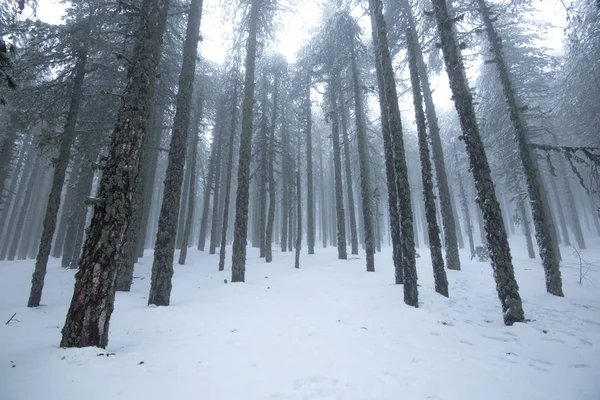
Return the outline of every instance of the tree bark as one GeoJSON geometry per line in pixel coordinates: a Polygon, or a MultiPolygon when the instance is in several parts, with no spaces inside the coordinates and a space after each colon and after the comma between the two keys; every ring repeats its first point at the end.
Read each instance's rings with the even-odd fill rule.
{"type": "Polygon", "coordinates": [[[478,196],[478,202],[483,213],[490,256],[498,293],[501,303],[505,325],[511,325],[515,322],[522,322],[524,318],[522,304],[514,274],[511,254],[499,204],[495,193],[495,189],[483,144],[480,136],[471,93],[466,78],[464,66],[459,54],[453,31],[453,21],[449,16],[445,0],[432,0],[435,12],[438,31],[441,41],[443,56],[455,104],[463,133],[462,137],[466,145],[470,163],[470,168],[473,173],[478,196]]]}
{"type": "Polygon", "coordinates": [[[425,116],[422,103],[421,86],[418,73],[415,52],[415,47],[410,29],[406,31],[408,49],[410,76],[418,137],[425,211],[428,228],[428,234],[435,286],[435,291],[443,296],[448,297],[448,283],[444,266],[438,223],[436,217],[435,196],[433,188],[433,179],[431,162],[427,139],[425,116]]]}
{"type": "MultiPolygon", "coordinates": [[[[275,137],[278,101],[279,79],[279,73],[276,73],[274,78],[273,95],[273,109],[271,121],[271,129],[269,141],[268,159],[268,163],[267,167],[268,171],[269,199],[269,205],[267,219],[265,243],[265,259],[267,263],[272,262],[272,247],[273,233],[275,210],[276,192],[274,172],[275,148],[275,137]]],[[[313,252],[314,250],[314,237],[313,239],[313,252]]],[[[310,166],[308,169],[312,169],[310,166]]]]}
{"type": "Polygon", "coordinates": [[[134,185],[140,162],[143,139],[147,130],[149,113],[153,96],[157,66],[159,61],[163,34],[168,10],[168,0],[144,0],[140,7],[140,22],[129,67],[127,83],[118,113],[104,172],[99,185],[98,197],[90,226],[79,262],[79,270],[76,275],[75,289],[62,332],[61,347],[79,347],[96,346],[104,348],[108,342],[109,320],[114,307],[114,283],[116,275],[116,262],[121,252],[130,219],[134,185]]]}
{"type": "Polygon", "coordinates": [[[300,259],[302,236],[302,213],[301,190],[301,180],[300,176],[299,163],[298,164],[298,168],[296,172],[296,192],[297,214],[297,231],[295,249],[295,268],[298,269],[300,265],[300,259]]]}

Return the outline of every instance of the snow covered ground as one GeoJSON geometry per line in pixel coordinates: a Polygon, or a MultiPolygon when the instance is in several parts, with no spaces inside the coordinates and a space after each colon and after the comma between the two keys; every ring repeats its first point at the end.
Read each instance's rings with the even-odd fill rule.
{"type": "Polygon", "coordinates": [[[334,248],[319,249],[314,257],[302,253],[300,270],[293,269],[293,253],[274,253],[274,262],[267,266],[254,250],[249,250],[246,284],[226,284],[231,272],[217,272],[218,257],[191,250],[187,266],[176,266],[171,307],[147,307],[151,260],[150,253],[137,265],[132,293],[118,293],[112,319],[109,348],[59,349],[60,333],[72,293],[73,271],[62,270],[56,259],[50,262],[41,308],[25,308],[33,261],[0,262],[0,400],[139,399],[202,399],[207,400],[310,399],[363,400],[412,399],[477,400],[500,399],[552,400],[600,399],[600,240],[588,239],[591,250],[581,252],[586,261],[595,263],[579,286],[579,265],[572,249],[564,249],[563,275],[565,299],[547,295],[540,261],[528,261],[524,246],[517,237],[511,241],[527,322],[504,327],[489,264],[468,260],[467,252],[462,252],[463,272],[448,271],[450,286],[449,300],[434,293],[428,249],[419,249],[420,309],[411,308],[403,304],[401,287],[393,284],[390,248],[376,255],[376,273],[366,273],[362,257],[339,262],[334,248]],[[16,312],[16,320],[3,324],[16,312]]]}

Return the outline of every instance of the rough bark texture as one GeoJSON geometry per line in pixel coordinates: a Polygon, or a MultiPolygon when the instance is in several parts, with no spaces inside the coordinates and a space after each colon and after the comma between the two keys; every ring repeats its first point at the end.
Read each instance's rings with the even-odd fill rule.
{"type": "Polygon", "coordinates": [[[193,88],[197,56],[197,47],[199,39],[199,30],[202,13],[202,0],[191,0],[184,46],[182,68],[179,76],[178,89],[176,100],[176,108],[173,125],[172,136],[166,173],[162,206],[159,218],[152,269],[151,284],[148,304],[161,305],[165,306],[169,305],[172,285],[171,280],[173,273],[173,262],[177,229],[178,215],[181,197],[181,187],[183,178],[186,148],[189,129],[190,113],[190,107],[192,103],[193,88]]]}
{"type": "Polygon", "coordinates": [[[259,16],[260,0],[253,0],[250,11],[249,22],[249,35],[247,41],[245,69],[244,95],[242,105],[242,128],[240,141],[238,175],[238,182],[236,198],[236,212],[234,228],[234,237],[232,253],[232,282],[245,282],[245,269],[248,221],[248,212],[250,177],[250,172],[253,114],[255,64],[257,41],[257,28],[259,16]]]}
{"type": "Polygon", "coordinates": [[[511,120],[515,134],[520,159],[524,169],[531,206],[536,237],[546,278],[546,288],[549,293],[558,296],[563,296],[561,275],[559,265],[559,257],[555,253],[550,234],[549,225],[551,216],[547,215],[543,205],[542,192],[540,186],[540,177],[537,164],[528,146],[529,136],[526,122],[519,108],[516,95],[512,84],[504,57],[502,43],[493,24],[489,9],[485,0],[477,0],[488,38],[493,52],[495,64],[499,74],[503,90],[508,106],[511,120]]]}
{"type": "Polygon", "coordinates": [[[414,243],[413,219],[408,172],[405,154],[402,128],[393,68],[387,40],[387,32],[382,10],[381,0],[369,0],[371,14],[378,37],[378,48],[381,63],[386,106],[388,110],[388,122],[392,144],[394,151],[394,168],[396,179],[396,187],[398,191],[400,218],[403,274],[404,298],[405,303],[418,308],[418,294],[416,264],[416,253],[414,243]]]}
{"type": "Polygon", "coordinates": [[[370,160],[368,150],[369,144],[366,132],[366,124],[364,120],[364,109],[361,91],[362,85],[360,78],[357,64],[354,39],[350,46],[352,79],[354,96],[355,114],[359,160],[363,224],[364,242],[366,257],[366,266],[367,272],[375,272],[375,267],[374,262],[375,242],[373,222],[372,201],[371,202],[372,192],[370,182],[372,178],[370,173],[369,164],[370,160]]]}
{"type": "Polygon", "coordinates": [[[71,147],[75,138],[78,113],[83,97],[83,86],[87,62],[89,38],[86,37],[78,54],[70,102],[65,127],[61,138],[58,157],[54,162],[54,170],[51,189],[43,222],[43,230],[32,279],[31,289],[27,307],[36,307],[40,305],[48,259],[50,254],[61,198],[61,194],[71,153],[71,147]]]}
{"type": "Polygon", "coordinates": [[[435,291],[444,296],[448,297],[448,283],[444,266],[440,237],[439,227],[437,222],[432,170],[428,145],[425,118],[422,102],[421,87],[416,63],[415,48],[410,28],[406,33],[408,47],[410,76],[418,137],[425,211],[428,228],[427,232],[428,236],[435,284],[435,291]]]}
{"type": "Polygon", "coordinates": [[[339,77],[335,73],[329,84],[330,117],[331,119],[334,162],[335,190],[336,220],[337,224],[337,247],[339,259],[347,259],[346,237],[345,216],[343,200],[342,173],[340,145],[339,124],[339,112],[336,97],[337,88],[339,77]]]}
{"type": "Polygon", "coordinates": [[[238,117],[238,82],[237,75],[234,79],[234,84],[231,107],[231,114],[230,133],[228,145],[227,176],[226,174],[223,214],[223,222],[222,226],[220,250],[219,271],[223,271],[224,269],[226,252],[227,236],[229,217],[229,208],[231,193],[231,184],[233,172],[233,162],[234,148],[238,117]]]}
{"type": "Polygon", "coordinates": [[[385,93],[379,48],[378,36],[374,18],[371,18],[372,34],[376,67],[376,71],[381,118],[382,135],[383,139],[388,200],[388,210],[392,245],[393,261],[395,273],[395,284],[403,284],[403,273],[401,236],[400,225],[400,218],[398,206],[398,193],[396,185],[396,178],[394,168],[394,158],[392,142],[389,127],[389,118],[387,108],[385,101],[385,93]]]}
{"type": "Polygon", "coordinates": [[[499,204],[495,193],[495,189],[483,144],[480,136],[473,104],[472,96],[466,79],[464,66],[459,54],[453,31],[453,21],[449,16],[445,0],[432,0],[442,47],[444,61],[463,134],[462,138],[466,144],[471,170],[474,176],[478,197],[478,202],[482,211],[492,266],[498,294],[501,302],[505,324],[510,325],[524,320],[522,305],[514,272],[510,250],[499,204]]]}
{"type": "Polygon", "coordinates": [[[103,175],[99,185],[98,198],[79,264],[73,297],[62,332],[61,347],[77,347],[96,346],[104,348],[108,343],[109,320],[114,306],[114,282],[116,275],[116,261],[122,249],[130,218],[134,185],[140,162],[143,139],[147,130],[149,113],[154,90],[162,40],[168,9],[168,0],[144,0],[140,7],[140,23],[128,72],[128,79],[114,129],[103,175]]]}
{"type": "Polygon", "coordinates": [[[422,85],[425,108],[431,143],[434,164],[439,196],[440,210],[442,217],[446,257],[446,262],[448,269],[460,270],[460,262],[458,248],[456,223],[452,209],[452,199],[449,187],[439,127],[426,65],[423,55],[421,47],[418,41],[418,36],[412,10],[409,4],[408,0],[402,0],[403,6],[411,34],[412,40],[415,50],[415,54],[419,77],[422,85]]]}

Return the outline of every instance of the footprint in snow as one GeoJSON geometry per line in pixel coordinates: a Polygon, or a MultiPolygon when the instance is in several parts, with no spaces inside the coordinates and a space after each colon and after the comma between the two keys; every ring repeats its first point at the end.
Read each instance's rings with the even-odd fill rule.
{"type": "Polygon", "coordinates": [[[580,339],[581,343],[587,346],[592,347],[593,347],[593,343],[589,341],[584,339],[580,339]]]}

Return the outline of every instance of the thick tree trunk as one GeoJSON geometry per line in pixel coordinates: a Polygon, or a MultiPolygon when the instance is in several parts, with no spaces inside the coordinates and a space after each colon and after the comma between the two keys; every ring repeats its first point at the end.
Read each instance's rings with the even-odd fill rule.
{"type": "Polygon", "coordinates": [[[330,112],[329,110],[332,128],[333,151],[334,157],[335,195],[337,230],[337,247],[339,259],[347,259],[345,215],[343,200],[342,174],[339,127],[339,111],[336,99],[336,95],[339,83],[339,77],[337,73],[333,73],[329,86],[329,90],[330,112]]]}
{"type": "Polygon", "coordinates": [[[134,186],[140,163],[142,143],[148,127],[148,119],[155,86],[155,80],[168,8],[168,0],[144,0],[140,7],[140,23],[128,72],[128,80],[118,113],[104,172],[99,185],[98,197],[79,264],[73,297],[62,332],[61,347],[107,346],[108,340],[109,322],[114,305],[114,288],[117,260],[120,255],[131,216],[131,208],[134,186]]]}
{"type": "Polygon", "coordinates": [[[239,152],[238,181],[236,200],[236,213],[234,229],[234,237],[232,253],[232,282],[245,282],[246,247],[247,243],[250,172],[252,137],[254,90],[255,64],[257,41],[257,28],[261,5],[261,0],[252,0],[249,18],[249,35],[247,41],[245,68],[244,94],[242,106],[242,127],[239,152]]]}
{"type": "Polygon", "coordinates": [[[381,57],[378,48],[380,47],[374,18],[371,18],[372,38],[374,45],[374,52],[376,64],[376,73],[378,85],[379,102],[380,106],[382,134],[383,138],[386,176],[388,199],[388,210],[390,225],[390,232],[392,243],[393,262],[395,273],[395,284],[403,284],[403,275],[402,252],[400,221],[400,216],[398,206],[398,193],[396,185],[396,179],[394,167],[394,158],[392,142],[389,126],[389,118],[385,98],[385,90],[383,80],[383,72],[381,66],[381,57]]]}
{"type": "MultiPolygon", "coordinates": [[[[40,305],[48,259],[50,254],[61,198],[61,194],[71,153],[71,147],[75,138],[78,113],[83,97],[83,87],[87,63],[89,38],[87,36],[79,52],[75,68],[75,74],[68,113],[64,130],[61,138],[58,157],[53,161],[54,169],[52,184],[43,222],[43,230],[32,279],[32,284],[27,307],[36,307],[40,305]]],[[[89,35],[90,26],[86,34],[89,35]]]]}
{"type": "Polygon", "coordinates": [[[407,31],[407,42],[408,46],[410,75],[418,137],[425,211],[428,227],[428,234],[435,286],[435,291],[443,296],[448,297],[448,283],[443,260],[439,229],[436,216],[435,197],[433,186],[433,177],[427,138],[425,119],[422,102],[421,87],[416,62],[414,41],[413,40],[410,28],[407,31]]]}
{"type": "Polygon", "coordinates": [[[407,305],[418,307],[418,295],[416,261],[416,253],[414,245],[414,237],[412,207],[411,203],[409,179],[405,153],[403,135],[394,74],[387,38],[387,32],[382,10],[381,0],[369,0],[372,23],[375,27],[378,37],[378,51],[380,55],[386,106],[388,110],[388,119],[391,141],[394,151],[394,168],[396,179],[396,187],[398,191],[401,231],[402,260],[403,270],[404,300],[407,305]]]}
{"type": "Polygon", "coordinates": [[[432,0],[435,12],[445,65],[454,99],[469,157],[470,165],[474,178],[478,196],[478,202],[483,213],[492,267],[502,308],[505,325],[511,325],[515,322],[522,322],[524,318],[521,299],[514,273],[511,254],[499,204],[495,193],[495,189],[483,144],[480,136],[471,93],[466,78],[464,66],[459,54],[453,31],[453,21],[449,16],[445,0],[432,0]]]}
{"type": "Polygon", "coordinates": [[[180,207],[181,187],[183,178],[185,157],[190,117],[190,107],[192,103],[193,88],[197,56],[197,47],[199,39],[199,30],[202,13],[202,0],[192,0],[189,13],[184,46],[181,72],[179,76],[178,91],[176,99],[176,108],[173,125],[172,136],[166,173],[163,198],[156,239],[148,304],[168,306],[170,301],[170,294],[172,286],[171,280],[173,273],[173,262],[177,229],[178,213],[180,207]]]}
{"type": "Polygon", "coordinates": [[[361,197],[363,220],[363,224],[364,240],[366,256],[366,264],[367,272],[375,272],[374,262],[375,244],[373,221],[372,200],[371,202],[372,192],[370,183],[371,179],[371,175],[369,167],[370,159],[368,151],[369,143],[366,132],[366,125],[364,119],[364,110],[363,101],[361,93],[362,83],[360,79],[357,64],[354,39],[350,47],[352,79],[354,95],[355,117],[359,158],[359,163],[361,187],[361,197]]]}
{"type": "Polygon", "coordinates": [[[235,139],[238,121],[238,81],[237,74],[234,78],[234,85],[232,98],[230,132],[228,147],[227,172],[225,186],[225,197],[223,211],[223,222],[221,234],[220,254],[219,267],[219,271],[223,271],[225,264],[228,225],[229,221],[229,208],[231,193],[231,184],[233,172],[233,159],[235,144],[235,139]]]}
{"type": "Polygon", "coordinates": [[[429,129],[435,173],[437,180],[440,208],[442,218],[446,257],[446,262],[448,269],[456,270],[460,270],[460,262],[458,248],[456,223],[452,209],[452,205],[453,201],[449,187],[439,127],[426,65],[418,38],[415,21],[408,0],[403,0],[402,3],[409,26],[415,50],[415,54],[419,76],[422,86],[426,112],[427,122],[429,129]]]}

